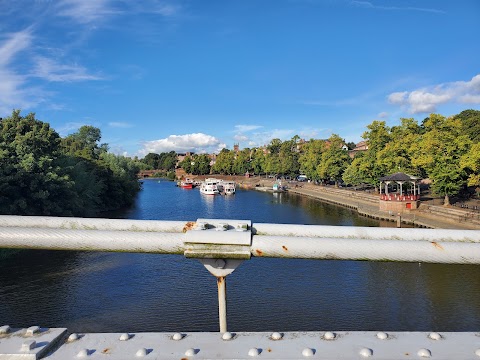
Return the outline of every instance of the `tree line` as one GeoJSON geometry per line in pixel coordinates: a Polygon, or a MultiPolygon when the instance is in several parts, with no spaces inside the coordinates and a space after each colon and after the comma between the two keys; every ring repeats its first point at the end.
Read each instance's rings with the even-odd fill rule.
{"type": "Polygon", "coordinates": [[[0,121],[0,214],[66,216],[94,216],[102,212],[118,209],[132,204],[140,187],[136,176],[143,164],[129,158],[109,153],[107,144],[100,144],[101,136],[100,130],[92,126],[82,126],[78,131],[63,138],[47,123],[36,119],[33,113],[21,117],[20,110],[14,110],[12,115],[0,121]]]}
{"type": "Polygon", "coordinates": [[[431,180],[431,189],[434,194],[445,196],[445,201],[447,205],[451,196],[456,195],[470,187],[480,190],[480,110],[466,110],[455,116],[447,117],[437,114],[432,114],[419,123],[414,118],[401,118],[398,125],[389,127],[385,121],[373,121],[362,135],[367,145],[368,150],[357,152],[352,160],[347,149],[352,149],[354,144],[345,142],[339,135],[334,134],[326,140],[314,139],[304,142],[297,136],[285,141],[274,139],[264,148],[246,148],[236,152],[226,149],[220,151],[213,166],[209,166],[211,159],[205,154],[188,156],[179,165],[189,174],[244,174],[248,172],[256,174],[273,174],[293,177],[303,174],[312,180],[321,182],[332,181],[354,186],[368,184],[378,189],[380,177],[397,172],[401,172],[431,180]]]}

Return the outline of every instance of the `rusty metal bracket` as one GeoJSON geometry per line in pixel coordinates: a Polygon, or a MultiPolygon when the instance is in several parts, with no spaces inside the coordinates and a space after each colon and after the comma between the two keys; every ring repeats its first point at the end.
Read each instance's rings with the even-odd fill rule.
{"type": "Polygon", "coordinates": [[[210,259],[240,259],[245,260],[251,257],[252,228],[250,220],[234,220],[212,219],[198,219],[192,229],[187,231],[185,235],[186,237],[184,242],[185,248],[184,254],[187,258],[210,259]]]}
{"type": "Polygon", "coordinates": [[[220,332],[227,333],[226,287],[226,276],[230,274],[245,260],[250,259],[251,255],[251,244],[252,242],[251,221],[249,220],[198,219],[194,226],[186,232],[185,248],[184,255],[188,258],[195,258],[199,259],[209,272],[217,278],[219,313],[219,324],[220,332]]]}

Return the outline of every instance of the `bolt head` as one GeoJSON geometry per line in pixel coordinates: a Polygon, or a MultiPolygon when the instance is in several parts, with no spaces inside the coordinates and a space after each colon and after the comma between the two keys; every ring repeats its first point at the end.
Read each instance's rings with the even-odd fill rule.
{"type": "Polygon", "coordinates": [[[147,350],[146,348],[143,348],[139,349],[136,353],[136,357],[143,357],[147,355],[147,350]]]}
{"type": "Polygon", "coordinates": [[[480,349],[478,349],[475,351],[475,355],[479,357],[480,357],[480,349]]]}
{"type": "Polygon", "coordinates": [[[362,348],[359,352],[360,356],[365,357],[371,357],[373,354],[373,350],[369,348],[362,348]]]}
{"type": "Polygon", "coordinates": [[[324,336],[322,337],[326,340],[334,340],[336,338],[336,334],[332,332],[325,332],[324,336]]]}
{"type": "Polygon", "coordinates": [[[384,332],[378,332],[376,335],[377,338],[382,340],[386,340],[388,338],[388,334],[384,332]]]}
{"type": "Polygon", "coordinates": [[[192,348],[188,349],[185,353],[185,355],[190,357],[195,355],[196,354],[196,350],[192,348]]]}
{"type": "Polygon", "coordinates": [[[77,333],[73,333],[69,335],[68,340],[69,342],[78,340],[79,338],[78,334],[77,333]]]}
{"type": "Polygon", "coordinates": [[[433,340],[440,340],[442,337],[439,333],[435,332],[433,332],[429,334],[428,337],[433,340]]]}
{"type": "Polygon", "coordinates": [[[260,355],[260,353],[259,349],[255,348],[252,348],[248,351],[248,355],[252,357],[255,357],[260,355]]]}
{"type": "Polygon", "coordinates": [[[172,339],[176,341],[182,340],[183,339],[183,335],[180,333],[175,333],[174,335],[173,333],[172,339]]]}
{"type": "Polygon", "coordinates": [[[271,339],[274,340],[280,340],[284,337],[283,336],[282,334],[278,332],[274,332],[273,334],[272,332],[271,339]]]}
{"type": "Polygon", "coordinates": [[[426,349],[420,349],[417,353],[418,356],[421,357],[426,358],[430,358],[431,356],[432,355],[430,350],[426,349]]]}
{"type": "Polygon", "coordinates": [[[32,350],[36,347],[36,341],[32,340],[28,340],[24,342],[23,342],[21,347],[21,351],[24,352],[28,352],[32,350]]]}
{"type": "Polygon", "coordinates": [[[6,334],[10,332],[10,326],[8,325],[3,325],[5,326],[1,326],[0,329],[0,334],[6,334]]]}
{"type": "Polygon", "coordinates": [[[225,340],[231,340],[233,338],[233,334],[229,332],[225,332],[222,336],[222,339],[225,340]]]}
{"type": "Polygon", "coordinates": [[[83,349],[79,351],[77,355],[78,358],[84,358],[89,356],[89,352],[88,349],[83,349]]]}
{"type": "Polygon", "coordinates": [[[130,334],[127,333],[123,333],[119,338],[120,341],[126,341],[130,339],[130,334]]]}
{"type": "Polygon", "coordinates": [[[33,336],[34,334],[39,332],[40,331],[40,327],[38,326],[32,326],[28,328],[27,328],[26,332],[26,336],[33,336]]]}
{"type": "Polygon", "coordinates": [[[312,349],[310,348],[305,348],[304,350],[303,348],[302,355],[305,357],[310,357],[314,355],[314,353],[312,349]]]}

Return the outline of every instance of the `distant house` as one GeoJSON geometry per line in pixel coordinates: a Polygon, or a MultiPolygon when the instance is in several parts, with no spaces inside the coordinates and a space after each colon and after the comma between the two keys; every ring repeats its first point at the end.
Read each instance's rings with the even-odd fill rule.
{"type": "Polygon", "coordinates": [[[357,153],[362,152],[368,150],[368,145],[366,141],[362,141],[358,143],[357,143],[355,148],[351,150],[348,151],[349,156],[352,158],[354,158],[355,157],[357,153]]]}

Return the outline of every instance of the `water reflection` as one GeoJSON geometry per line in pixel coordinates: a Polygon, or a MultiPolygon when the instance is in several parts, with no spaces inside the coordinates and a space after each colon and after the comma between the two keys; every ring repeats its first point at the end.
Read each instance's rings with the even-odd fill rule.
{"type": "MultiPolygon", "coordinates": [[[[254,258],[243,263],[228,279],[229,327],[235,331],[357,330],[412,331],[477,331],[480,326],[480,266],[450,265],[271,259],[254,258]]],[[[36,324],[52,327],[67,327],[76,332],[201,331],[217,331],[217,306],[216,281],[198,261],[185,259],[181,256],[113,253],[36,251],[24,251],[0,261],[0,323],[18,327],[26,327],[36,324]]],[[[120,215],[131,218],[185,220],[210,217],[223,218],[250,219],[254,222],[372,226],[379,224],[375,220],[358,217],[353,210],[336,207],[303,197],[240,190],[235,196],[203,197],[197,190],[183,191],[168,182],[145,181],[144,188],[135,207],[120,215]]]]}

